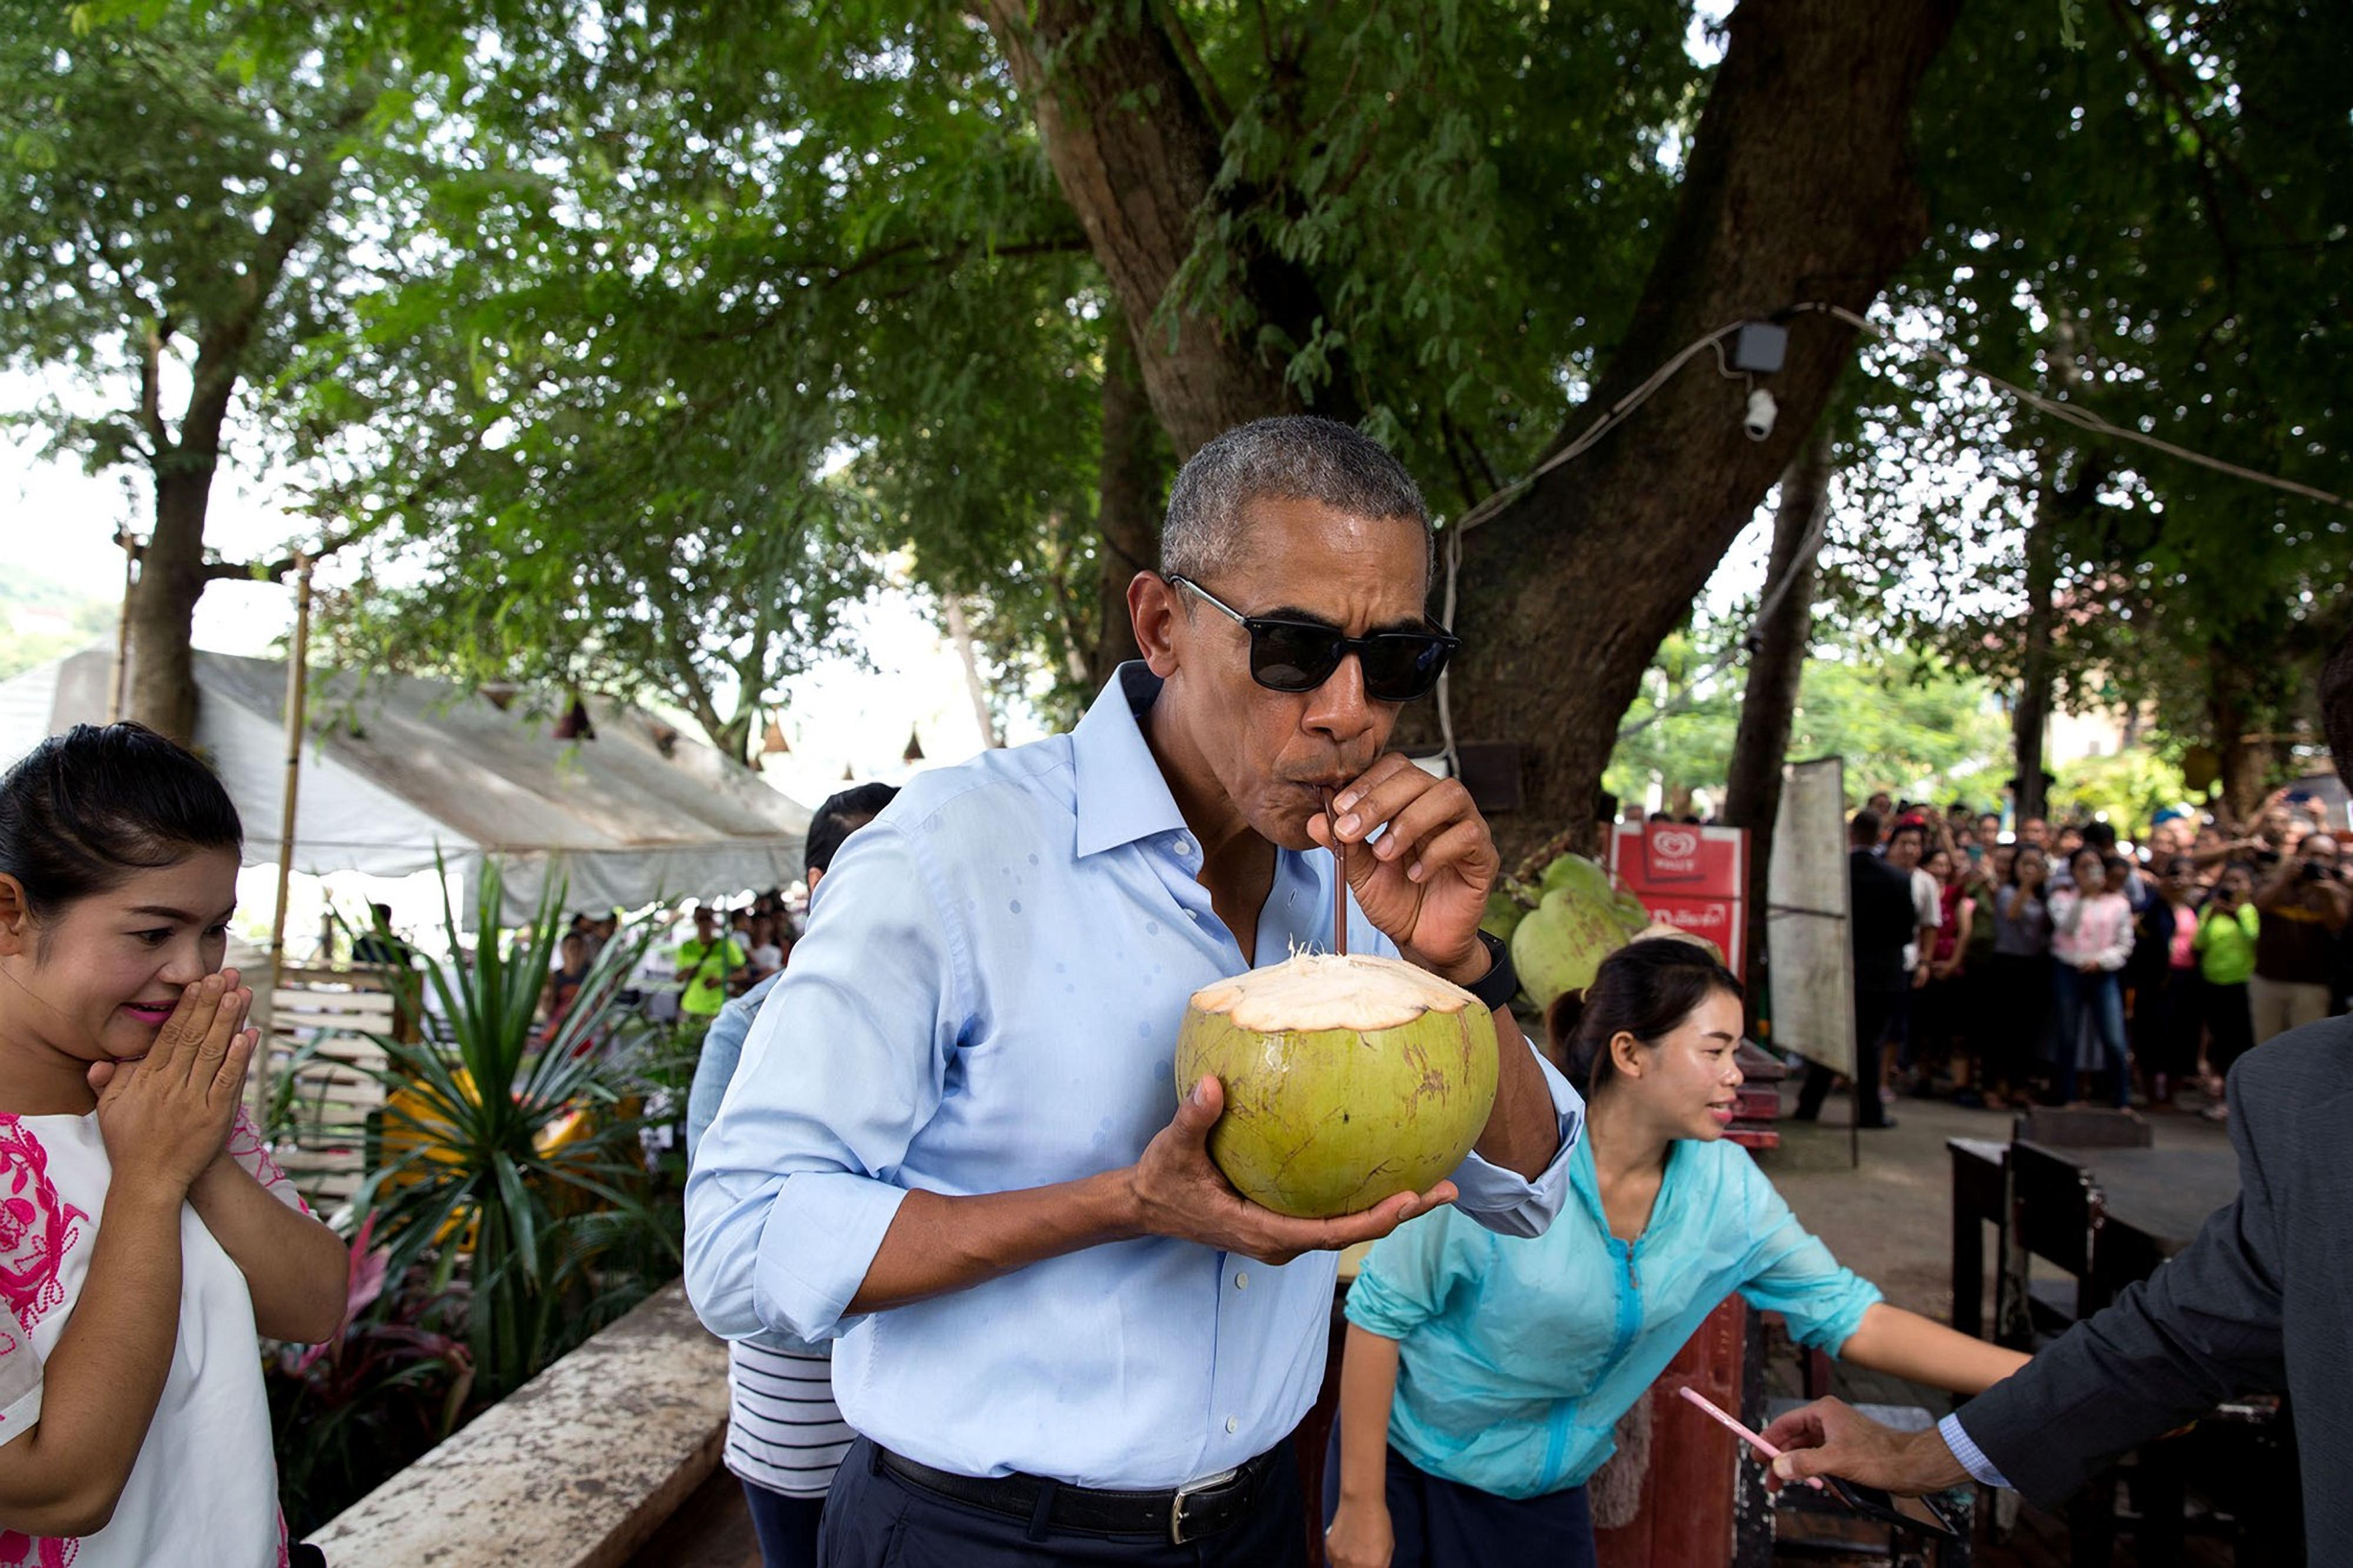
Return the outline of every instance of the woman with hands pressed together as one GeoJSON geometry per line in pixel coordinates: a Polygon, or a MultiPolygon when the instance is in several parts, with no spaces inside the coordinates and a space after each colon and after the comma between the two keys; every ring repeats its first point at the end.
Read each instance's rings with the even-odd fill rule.
{"type": "Polygon", "coordinates": [[[1615,1426],[1727,1294],[1786,1315],[1794,1337],[1864,1366],[1971,1394],[2007,1375],[2026,1359],[1888,1305],[1803,1229],[1743,1148],[1721,1141],[1743,1077],[1734,1059],[1743,1024],[1739,983],[1700,944],[1664,935],[1634,941],[1605,961],[1588,992],[1557,1001],[1550,1024],[1589,1103],[1586,1134],[1571,1155],[1572,1197],[1552,1228],[1533,1240],[1495,1237],[1440,1209],[1377,1243],[1346,1300],[1349,1322],[1325,1498],[1327,1554],[1335,1568],[1575,1567],[1597,1561],[1585,1484],[1613,1450],[1615,1426]]]}
{"type": "Polygon", "coordinates": [[[219,782],[188,752],[133,724],[80,728],[45,742],[0,778],[0,1562],[71,1562],[80,1568],[185,1563],[269,1568],[287,1561],[257,1337],[318,1342],[341,1327],[347,1274],[343,1244],[302,1206],[239,1107],[258,1032],[244,1026],[252,994],[221,965],[238,862],[240,824],[219,782]]]}

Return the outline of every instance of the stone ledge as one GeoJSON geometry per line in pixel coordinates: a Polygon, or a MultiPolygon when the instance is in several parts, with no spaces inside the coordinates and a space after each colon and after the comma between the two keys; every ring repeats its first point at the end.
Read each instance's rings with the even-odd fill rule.
{"type": "Polygon", "coordinates": [[[695,1319],[680,1282],[673,1281],[332,1521],[312,1537],[333,1568],[408,1568],[510,1563],[535,1568],[618,1568],[716,1468],[723,1447],[728,1407],[726,1351],[695,1319]]]}

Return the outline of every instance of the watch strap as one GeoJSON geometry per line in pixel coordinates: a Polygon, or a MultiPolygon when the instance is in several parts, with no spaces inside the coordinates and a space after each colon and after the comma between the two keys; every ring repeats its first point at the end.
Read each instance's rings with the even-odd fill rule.
{"type": "Polygon", "coordinates": [[[1476,935],[1490,956],[1491,964],[1487,973],[1475,983],[1464,987],[1477,1000],[1493,1010],[1507,1007],[1519,990],[1519,983],[1508,947],[1504,942],[1482,929],[1476,935]]]}

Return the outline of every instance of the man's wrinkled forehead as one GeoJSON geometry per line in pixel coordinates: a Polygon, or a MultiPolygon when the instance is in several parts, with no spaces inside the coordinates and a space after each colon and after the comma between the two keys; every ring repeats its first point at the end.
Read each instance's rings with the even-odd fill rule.
{"type": "Polygon", "coordinates": [[[1263,603],[1248,606],[1253,613],[1270,613],[1276,601],[1304,610],[1329,600],[1333,608],[1344,607],[1344,600],[1377,596],[1382,607],[1408,618],[1420,616],[1430,590],[1427,524],[1416,516],[1370,517],[1341,511],[1313,500],[1256,496],[1248,502],[1229,576],[1237,586],[1247,585],[1263,603]]]}

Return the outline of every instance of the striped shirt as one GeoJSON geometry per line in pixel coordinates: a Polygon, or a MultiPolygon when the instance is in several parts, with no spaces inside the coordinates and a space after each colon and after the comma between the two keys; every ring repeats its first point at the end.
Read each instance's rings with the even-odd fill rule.
{"type": "MultiPolygon", "coordinates": [[[[855,1435],[844,1422],[832,1396],[829,1351],[792,1350],[741,1342],[729,1345],[730,1419],[723,1460],[729,1471],[750,1485],[794,1498],[822,1498],[855,1435]]],[[[772,974],[722,1009],[705,1037],[689,1098],[687,1136],[690,1163],[732,1078],[752,1020],[780,976],[772,974]]]]}
{"type": "Polygon", "coordinates": [[[723,1461],[731,1473],[746,1482],[788,1497],[822,1498],[855,1435],[844,1422],[831,1394],[829,1356],[780,1352],[738,1341],[729,1345],[730,1417],[723,1461]]]}

